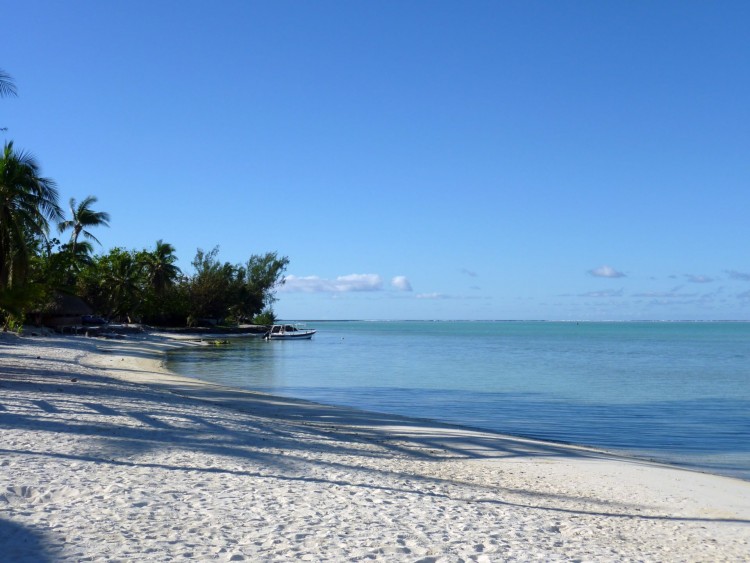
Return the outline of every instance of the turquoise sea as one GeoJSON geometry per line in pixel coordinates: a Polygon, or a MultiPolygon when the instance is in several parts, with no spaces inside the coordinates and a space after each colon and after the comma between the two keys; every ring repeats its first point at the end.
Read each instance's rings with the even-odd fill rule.
{"type": "Polygon", "coordinates": [[[257,338],[234,339],[228,347],[183,349],[170,354],[168,367],[177,373],[230,386],[327,403],[448,422],[515,435],[590,446],[750,480],[750,323],[714,322],[402,322],[307,322],[319,331],[310,341],[266,342],[257,338]]]}

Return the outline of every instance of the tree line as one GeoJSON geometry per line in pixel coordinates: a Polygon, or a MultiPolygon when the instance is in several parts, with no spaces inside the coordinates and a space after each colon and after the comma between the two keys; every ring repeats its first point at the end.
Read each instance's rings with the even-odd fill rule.
{"type": "MultiPolygon", "coordinates": [[[[110,320],[134,321],[163,326],[188,326],[207,322],[228,324],[250,322],[270,325],[275,319],[272,306],[276,299],[274,290],[282,284],[289,259],[272,252],[251,255],[245,263],[234,264],[220,261],[218,246],[209,251],[198,249],[192,263],[193,271],[190,275],[180,270],[174,246],[160,239],[152,249],[133,250],[117,247],[104,254],[94,254],[94,243],[101,245],[92,230],[110,225],[110,213],[95,210],[97,198],[91,195],[79,202],[70,198],[68,218],[59,205],[57,185],[52,179],[42,176],[39,164],[30,153],[16,149],[12,141],[5,141],[0,159],[0,322],[5,330],[21,325],[30,313],[42,313],[51,306],[56,294],[63,293],[80,297],[98,314],[110,320]],[[55,229],[62,240],[52,236],[55,229]]],[[[8,74],[0,70],[0,97],[17,95],[15,85],[8,74]]]]}

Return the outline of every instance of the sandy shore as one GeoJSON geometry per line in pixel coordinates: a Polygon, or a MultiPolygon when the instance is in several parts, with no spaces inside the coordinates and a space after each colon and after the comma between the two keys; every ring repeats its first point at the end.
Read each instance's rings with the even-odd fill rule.
{"type": "Polygon", "coordinates": [[[157,335],[142,339],[105,341],[83,338],[0,338],[0,559],[11,561],[290,561],[688,561],[741,561],[750,559],[750,483],[610,456],[589,450],[225,389],[168,373],[162,367],[163,349],[186,344],[157,335]]]}

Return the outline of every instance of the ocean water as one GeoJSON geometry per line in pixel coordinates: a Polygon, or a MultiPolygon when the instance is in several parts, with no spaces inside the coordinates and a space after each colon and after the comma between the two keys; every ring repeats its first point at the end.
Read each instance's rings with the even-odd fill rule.
{"type": "Polygon", "coordinates": [[[169,355],[168,367],[178,373],[226,385],[326,403],[442,421],[515,435],[589,446],[706,471],[750,479],[750,323],[662,322],[599,323],[587,322],[377,322],[351,321],[306,323],[319,331],[310,341],[266,342],[257,338],[235,339],[228,347],[182,349],[169,355]]]}

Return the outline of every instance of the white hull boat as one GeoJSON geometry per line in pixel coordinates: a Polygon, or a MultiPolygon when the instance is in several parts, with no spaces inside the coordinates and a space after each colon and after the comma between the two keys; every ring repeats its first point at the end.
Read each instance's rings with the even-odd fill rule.
{"type": "Polygon", "coordinates": [[[273,325],[271,329],[265,334],[264,338],[267,340],[300,340],[311,339],[316,330],[301,328],[297,326],[286,324],[281,325],[273,325]]]}

